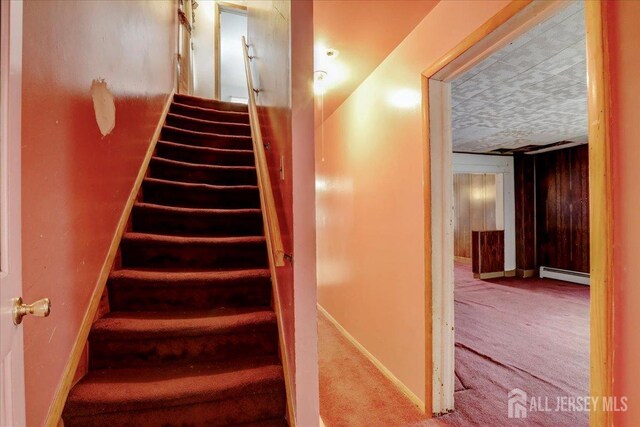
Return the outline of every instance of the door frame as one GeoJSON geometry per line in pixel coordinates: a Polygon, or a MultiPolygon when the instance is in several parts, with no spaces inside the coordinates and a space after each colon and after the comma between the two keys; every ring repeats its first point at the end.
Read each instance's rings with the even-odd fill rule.
{"type": "MultiPolygon", "coordinates": [[[[424,158],[425,256],[425,284],[427,347],[426,412],[436,415],[454,410],[454,349],[455,345],[453,307],[453,226],[451,221],[453,208],[450,82],[518,36],[561,9],[567,4],[561,0],[542,2],[512,0],[509,4],[437,61],[422,72],[423,126],[425,150],[424,158]]],[[[612,396],[613,268],[612,229],[612,201],[609,90],[605,8],[603,0],[585,1],[588,82],[590,235],[591,249],[590,258],[591,292],[590,307],[590,396],[612,396]]],[[[590,414],[590,425],[611,425],[611,413],[593,408],[590,414]]]]}
{"type": "Polygon", "coordinates": [[[177,24],[177,35],[178,39],[177,43],[176,80],[176,93],[191,95],[193,94],[194,84],[193,49],[192,50],[193,36],[193,5],[191,0],[181,0],[177,2],[177,13],[178,17],[177,24]]]}
{"type": "Polygon", "coordinates": [[[0,425],[12,425],[21,426],[26,424],[25,403],[23,325],[14,325],[11,319],[14,300],[22,295],[22,284],[21,169],[21,118],[23,19],[23,2],[2,1],[0,5],[1,11],[1,63],[0,142],[0,200],[0,221],[2,221],[2,234],[0,238],[0,363],[0,425]]]}
{"type": "Polygon", "coordinates": [[[220,100],[221,93],[220,70],[221,49],[220,42],[220,15],[222,11],[242,11],[246,16],[247,12],[247,6],[244,5],[221,1],[216,1],[214,7],[214,98],[220,100]]]}

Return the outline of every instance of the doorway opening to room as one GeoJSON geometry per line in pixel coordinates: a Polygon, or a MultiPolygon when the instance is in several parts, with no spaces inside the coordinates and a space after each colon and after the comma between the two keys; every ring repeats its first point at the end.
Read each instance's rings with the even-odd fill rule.
{"type": "Polygon", "coordinates": [[[215,41],[214,45],[215,53],[214,63],[215,67],[215,98],[224,101],[246,103],[248,98],[244,64],[243,52],[241,42],[242,37],[247,37],[247,9],[245,5],[223,2],[215,2],[215,41]]]}
{"type": "MultiPolygon", "coordinates": [[[[423,82],[428,157],[425,166],[430,180],[426,200],[427,278],[427,322],[433,334],[426,353],[431,355],[427,394],[432,396],[431,412],[438,415],[454,411],[449,417],[461,417],[495,425],[496,419],[512,417],[534,398],[558,399],[610,395],[611,375],[606,361],[610,356],[610,298],[606,290],[610,250],[609,186],[606,123],[593,121],[594,115],[605,114],[601,2],[555,2],[514,3],[423,73],[423,82]],[[589,243],[598,241],[600,249],[593,251],[589,243]]],[[[529,418],[558,425],[585,425],[591,421],[606,422],[607,412],[593,408],[589,410],[529,414],[529,418]]]]}

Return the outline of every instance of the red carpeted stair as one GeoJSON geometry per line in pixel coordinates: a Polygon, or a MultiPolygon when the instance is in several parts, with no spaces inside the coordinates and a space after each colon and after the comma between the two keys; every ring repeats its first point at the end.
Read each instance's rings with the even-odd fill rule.
{"type": "Polygon", "coordinates": [[[247,109],[244,105],[226,103],[176,94],[131,215],[129,227],[122,237],[119,256],[107,283],[108,313],[94,322],[89,337],[89,372],[70,391],[63,414],[64,426],[285,426],[286,398],[282,365],[278,356],[278,328],[271,302],[271,285],[247,109]]]}

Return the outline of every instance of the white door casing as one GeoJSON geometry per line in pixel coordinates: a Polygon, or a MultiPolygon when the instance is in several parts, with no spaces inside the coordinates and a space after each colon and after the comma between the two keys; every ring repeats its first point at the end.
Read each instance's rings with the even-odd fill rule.
{"type": "Polygon", "coordinates": [[[451,84],[429,79],[430,131],[431,187],[431,214],[432,298],[432,364],[433,368],[432,385],[432,412],[437,415],[453,411],[455,382],[453,373],[455,361],[454,354],[455,342],[454,319],[454,265],[453,261],[454,233],[454,205],[452,159],[451,84]]]}
{"type": "Polygon", "coordinates": [[[0,126],[0,425],[18,427],[26,425],[25,416],[24,366],[23,347],[23,328],[13,324],[12,311],[14,300],[22,295],[21,234],[21,111],[23,2],[14,1],[1,1],[1,13],[0,126]]]}

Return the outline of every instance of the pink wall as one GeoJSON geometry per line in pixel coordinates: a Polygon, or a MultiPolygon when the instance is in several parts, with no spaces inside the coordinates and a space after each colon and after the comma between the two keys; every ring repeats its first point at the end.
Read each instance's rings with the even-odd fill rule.
{"type": "Polygon", "coordinates": [[[305,426],[317,425],[319,417],[317,361],[315,208],[314,113],[312,88],[313,78],[313,1],[274,0],[249,3],[248,41],[256,58],[252,63],[254,74],[254,84],[261,90],[257,98],[261,113],[263,136],[270,147],[267,153],[283,237],[285,250],[293,254],[294,262],[278,269],[277,274],[285,327],[285,343],[289,361],[290,377],[295,386],[295,404],[298,425],[305,426]],[[280,159],[283,158],[285,177],[280,179],[280,159]]]}
{"type": "Polygon", "coordinates": [[[640,65],[640,50],[637,45],[640,38],[640,2],[607,2],[612,116],[611,134],[613,175],[614,249],[614,357],[614,395],[628,397],[628,412],[614,414],[615,426],[640,426],[640,331],[640,287],[638,283],[640,276],[640,224],[638,217],[640,210],[639,186],[640,178],[640,124],[638,118],[640,107],[640,81],[637,76],[640,65]]]}
{"type": "Polygon", "coordinates": [[[23,184],[23,262],[24,296],[27,301],[49,296],[52,302],[52,313],[48,319],[25,319],[25,353],[27,420],[29,426],[43,425],[69,357],[117,224],[166,99],[174,84],[175,30],[175,2],[106,2],[30,1],[24,4],[23,91],[23,145],[22,156],[23,184]],[[116,125],[112,133],[102,139],[96,123],[90,92],[92,79],[104,78],[115,97],[116,125]]]}
{"type": "Polygon", "coordinates": [[[421,85],[421,72],[500,10],[508,1],[497,1],[450,1],[438,3],[435,7],[380,65],[324,123],[324,137],[316,141],[318,264],[318,301],[341,325],[381,362],[421,400],[425,400],[425,324],[423,166],[423,136],[421,106],[413,104],[401,109],[389,101],[400,90],[413,91],[419,100],[421,85]]]}

